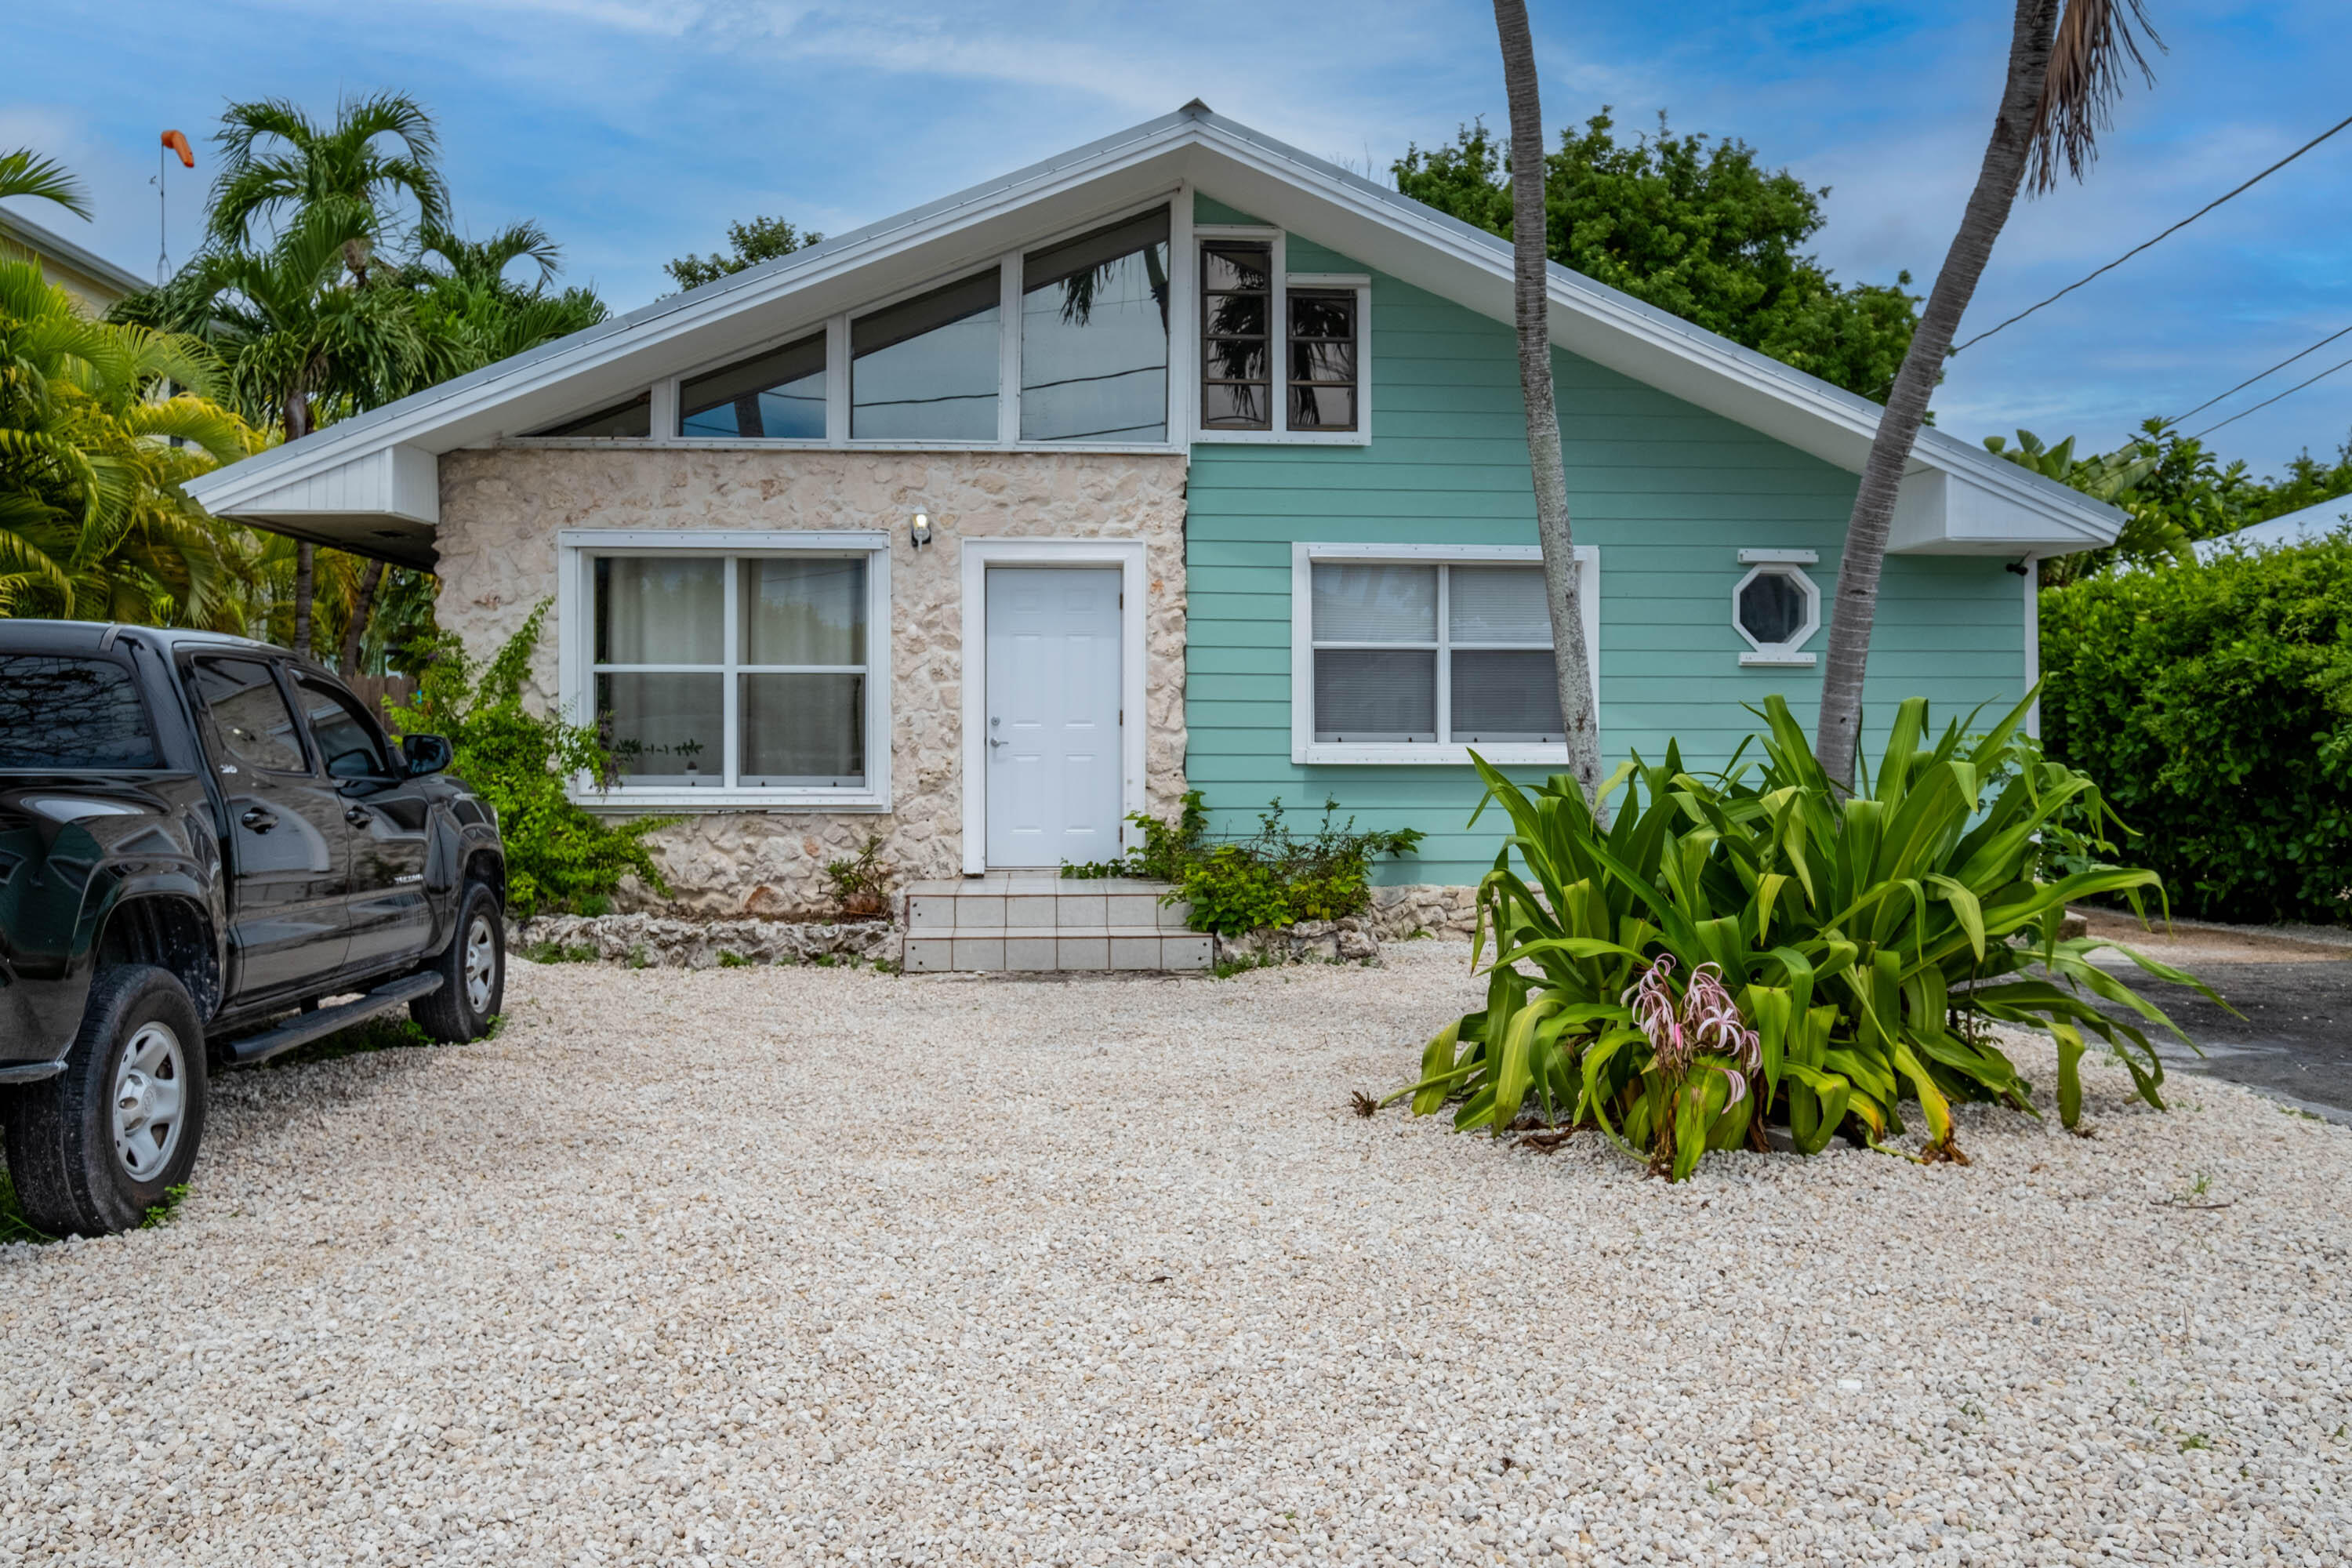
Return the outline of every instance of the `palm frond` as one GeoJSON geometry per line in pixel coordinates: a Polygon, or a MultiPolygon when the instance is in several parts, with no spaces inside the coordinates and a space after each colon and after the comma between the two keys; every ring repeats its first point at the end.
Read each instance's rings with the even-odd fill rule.
{"type": "Polygon", "coordinates": [[[2030,131],[2030,187],[2040,194],[2055,187],[2061,160],[2069,176],[2080,180],[2096,155],[2096,134],[2111,126],[2114,104],[2126,85],[2127,68],[2136,68],[2145,81],[2154,82],[2153,70],[2142,47],[2140,34],[2159,52],[2164,47],[2147,16],[2142,0],[2067,0],[2057,23],[2042,90],[2030,131]]]}
{"type": "Polygon", "coordinates": [[[51,201],[87,221],[92,215],[85,186],[60,163],[21,148],[0,153],[0,198],[25,197],[51,201]]]}

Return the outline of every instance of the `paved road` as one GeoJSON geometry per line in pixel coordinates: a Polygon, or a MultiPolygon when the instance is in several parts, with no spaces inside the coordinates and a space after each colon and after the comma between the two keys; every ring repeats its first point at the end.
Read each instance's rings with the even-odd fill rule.
{"type": "Polygon", "coordinates": [[[2352,960],[2326,960],[2304,963],[2198,963],[2189,966],[2244,1016],[2237,1018],[2189,988],[2158,983],[2131,971],[2125,978],[2170,1016],[2205,1052],[2201,1059],[2166,1035],[2158,1043],[2169,1068],[2207,1073],[2282,1095],[2333,1120],[2352,1122],[2352,960]]]}

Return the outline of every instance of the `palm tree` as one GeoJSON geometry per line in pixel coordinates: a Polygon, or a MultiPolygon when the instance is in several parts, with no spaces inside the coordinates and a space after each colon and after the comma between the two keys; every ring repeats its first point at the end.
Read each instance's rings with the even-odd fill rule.
{"type": "Polygon", "coordinates": [[[437,221],[419,225],[415,263],[403,269],[403,280],[417,294],[425,330],[450,340],[467,371],[494,363],[603,321],[608,311],[593,289],[574,287],[552,293],[549,289],[560,269],[561,250],[539,224],[527,221],[511,225],[483,240],[467,239],[437,221]],[[508,276],[519,261],[530,263],[536,273],[526,285],[508,276]]]}
{"type": "Polygon", "coordinates": [[[238,416],[205,395],[218,380],[218,365],[205,345],[188,337],[90,320],[30,261],[0,260],[0,616],[39,614],[240,629],[231,589],[238,566],[231,526],[211,518],[183,493],[184,481],[244,455],[257,442],[238,416]],[[184,389],[168,398],[156,395],[166,384],[184,389]]]}
{"type": "Polygon", "coordinates": [[[1511,128],[1515,321],[1538,526],[1554,646],[1559,701],[1570,772],[1596,807],[1601,771],[1591,674],[1588,662],[1549,342],[1545,175],[1538,79],[1524,0],[1495,0],[1511,128]]]}
{"type": "MultiPolygon", "coordinates": [[[[364,286],[346,275],[348,246],[364,227],[347,204],[332,202],[303,210],[267,250],[216,249],[201,258],[172,289],[172,310],[219,345],[236,399],[251,417],[277,424],[285,441],[298,440],[331,416],[386,403],[464,367],[455,345],[422,329],[411,294],[397,289],[364,286]]],[[[315,546],[298,542],[291,647],[306,657],[311,652],[315,546]]]]}
{"type": "Polygon", "coordinates": [[[2060,161],[2078,181],[2096,154],[2095,132],[2106,125],[2130,65],[2152,80],[2137,33],[2158,44],[2139,0],[2016,0],[2007,79],[1976,184],[1877,425],[1850,521],[1835,595],[1814,750],[1831,779],[1850,786],[1858,746],[1863,688],[1877,593],[1898,487],[1953,337],[2030,169],[2035,195],[2055,188],[2060,161]]]}
{"type": "Polygon", "coordinates": [[[449,195],[437,166],[438,135],[429,112],[406,94],[384,93],[339,103],[334,124],[324,128],[288,100],[231,103],[215,137],[223,163],[212,190],[209,231],[216,244],[242,247],[250,243],[255,222],[335,210],[349,231],[343,242],[344,263],[357,282],[367,283],[373,253],[389,231],[394,204],[404,197],[415,203],[420,224],[446,220],[449,195]],[[379,147],[379,138],[397,143],[397,151],[379,147]]]}

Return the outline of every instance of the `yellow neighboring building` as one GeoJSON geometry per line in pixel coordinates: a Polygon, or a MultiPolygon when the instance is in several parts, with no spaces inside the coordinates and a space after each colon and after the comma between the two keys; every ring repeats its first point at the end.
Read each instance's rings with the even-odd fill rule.
{"type": "Polygon", "coordinates": [[[94,316],[100,315],[117,300],[150,287],[143,279],[6,208],[0,208],[0,253],[12,247],[30,251],[42,266],[47,280],[66,289],[94,316]]]}

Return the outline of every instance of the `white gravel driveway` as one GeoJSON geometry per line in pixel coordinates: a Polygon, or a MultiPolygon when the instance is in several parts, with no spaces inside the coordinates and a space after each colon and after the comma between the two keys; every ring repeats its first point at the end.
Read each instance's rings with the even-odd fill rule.
{"type": "Polygon", "coordinates": [[[1467,1000],[1461,945],[1396,946],[1385,972],[1307,970],[1211,979],[891,977],[834,969],[676,972],[518,966],[496,1041],[226,1076],[194,1195],[164,1228],[110,1240],[0,1249],[0,1563],[140,1564],[1405,1562],[2347,1562],[2352,1136],[2218,1082],[2183,1080],[2170,1116],[2129,1107],[2117,1075],[2094,1074],[2087,1141],[2007,1112],[1963,1113],[1972,1168],[1918,1168],[1872,1153],[1712,1159],[1694,1183],[1670,1189],[1585,1139],[1549,1157],[1345,1107],[1348,1090],[1401,1082],[1427,1032],[1467,1000]]]}

